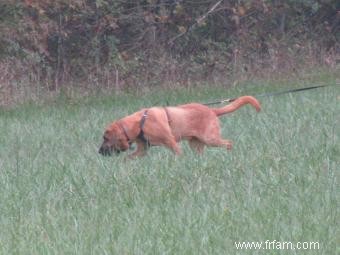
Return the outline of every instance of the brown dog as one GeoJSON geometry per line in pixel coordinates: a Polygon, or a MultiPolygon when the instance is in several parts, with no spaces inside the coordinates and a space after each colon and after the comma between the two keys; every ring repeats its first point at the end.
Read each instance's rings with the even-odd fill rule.
{"type": "Polygon", "coordinates": [[[178,155],[182,153],[177,142],[183,139],[188,140],[190,147],[198,153],[202,153],[205,145],[208,146],[223,147],[229,150],[233,147],[231,141],[221,138],[220,131],[220,127],[218,117],[236,110],[246,104],[251,104],[258,112],[261,109],[260,104],[253,96],[244,96],[237,99],[231,103],[221,108],[210,108],[204,105],[196,103],[187,104],[174,107],[154,107],[147,109],[143,109],[133,114],[116,121],[109,125],[106,129],[103,138],[104,140],[99,150],[102,155],[111,155],[114,150],[117,153],[128,150],[131,144],[137,142],[137,150],[129,156],[132,157],[145,155],[147,148],[151,145],[162,145],[169,148],[178,155]]]}

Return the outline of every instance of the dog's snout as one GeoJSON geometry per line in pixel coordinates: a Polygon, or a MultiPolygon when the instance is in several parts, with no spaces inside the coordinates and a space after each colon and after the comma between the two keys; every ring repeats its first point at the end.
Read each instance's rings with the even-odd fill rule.
{"type": "Polygon", "coordinates": [[[103,154],[103,148],[101,146],[98,151],[98,153],[103,154]]]}
{"type": "Polygon", "coordinates": [[[101,146],[103,147],[100,147],[99,151],[98,151],[101,155],[106,156],[108,156],[112,154],[112,152],[110,148],[108,148],[101,146]]]}

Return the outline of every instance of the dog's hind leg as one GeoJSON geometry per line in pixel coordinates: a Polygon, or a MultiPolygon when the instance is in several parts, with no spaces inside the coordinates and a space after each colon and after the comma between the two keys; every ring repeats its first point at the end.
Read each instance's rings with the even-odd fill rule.
{"type": "Polygon", "coordinates": [[[220,138],[216,138],[212,139],[208,139],[203,142],[208,146],[213,147],[223,147],[227,149],[227,150],[231,150],[232,148],[232,141],[220,138]]]}
{"type": "Polygon", "coordinates": [[[199,154],[202,154],[204,150],[204,143],[203,143],[199,140],[196,138],[192,138],[188,140],[188,141],[190,148],[199,154]]]}
{"type": "Polygon", "coordinates": [[[210,147],[223,147],[227,149],[227,150],[231,150],[232,148],[232,141],[225,139],[222,138],[220,134],[220,131],[218,123],[216,126],[207,132],[202,136],[197,138],[201,141],[199,142],[201,142],[210,147]]]}
{"type": "Polygon", "coordinates": [[[232,148],[232,142],[229,140],[223,139],[221,136],[220,127],[218,119],[216,118],[210,122],[207,129],[198,137],[196,138],[201,142],[210,147],[223,147],[227,149],[227,150],[231,150],[232,148]]]}

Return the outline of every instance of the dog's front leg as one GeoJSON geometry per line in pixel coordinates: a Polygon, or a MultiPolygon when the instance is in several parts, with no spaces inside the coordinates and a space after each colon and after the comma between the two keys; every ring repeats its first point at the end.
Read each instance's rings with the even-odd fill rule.
{"type": "Polygon", "coordinates": [[[141,141],[136,141],[137,145],[137,150],[128,156],[131,160],[132,159],[136,157],[145,156],[146,154],[147,148],[146,144],[141,141]]]}

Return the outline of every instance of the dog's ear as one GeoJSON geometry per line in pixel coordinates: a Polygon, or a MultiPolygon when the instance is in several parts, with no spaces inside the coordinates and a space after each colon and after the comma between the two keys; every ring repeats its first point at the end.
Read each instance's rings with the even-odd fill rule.
{"type": "Polygon", "coordinates": [[[130,147],[129,141],[126,139],[124,135],[120,135],[117,139],[117,143],[119,148],[123,151],[128,150],[130,147]]]}
{"type": "Polygon", "coordinates": [[[129,142],[126,137],[123,130],[115,123],[113,123],[106,129],[106,133],[107,131],[110,137],[110,138],[115,145],[116,148],[122,151],[128,150],[130,146],[129,143],[129,142]]]}
{"type": "Polygon", "coordinates": [[[116,133],[118,132],[117,126],[112,123],[106,128],[103,136],[104,142],[105,142],[111,146],[115,143],[116,143],[117,137],[120,136],[116,133]]]}
{"type": "Polygon", "coordinates": [[[111,137],[115,136],[119,130],[116,124],[114,123],[116,122],[113,123],[108,126],[107,127],[105,131],[105,133],[106,133],[111,137]]]}

